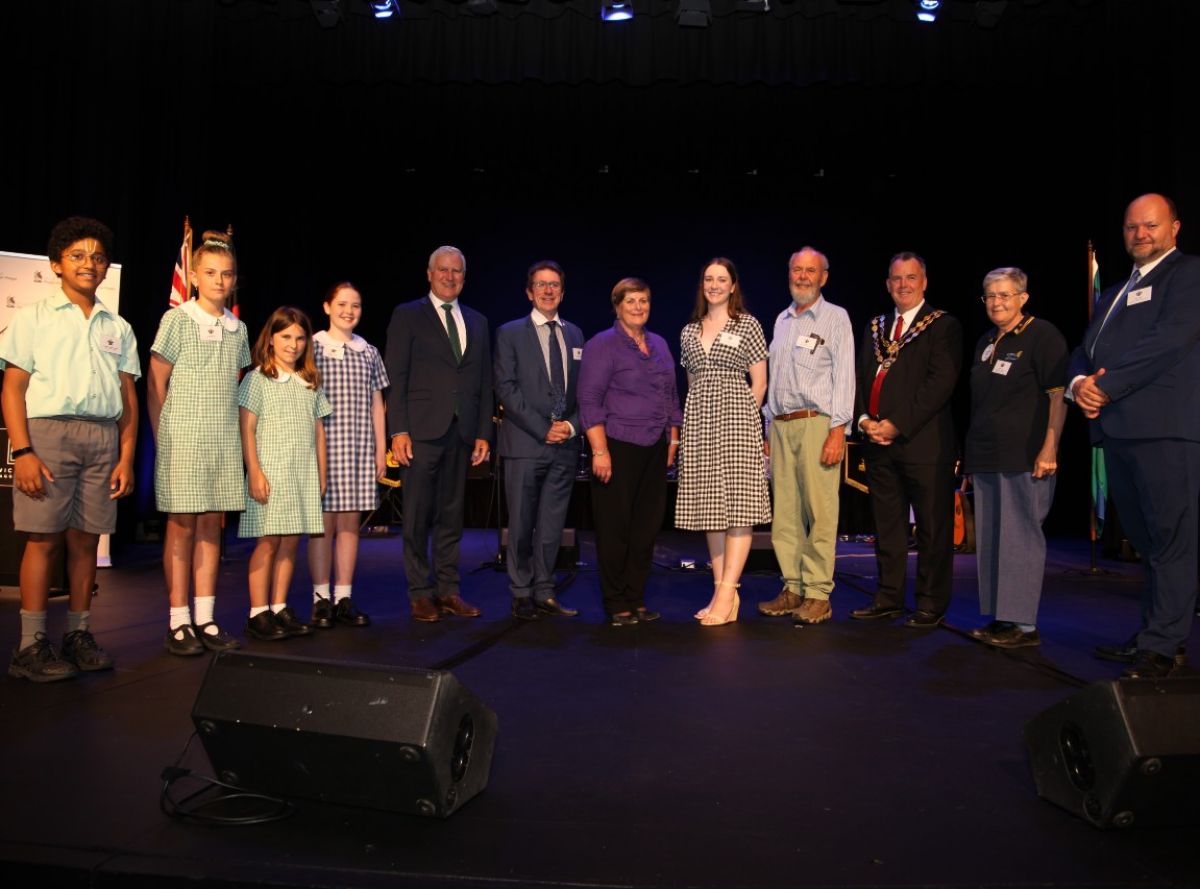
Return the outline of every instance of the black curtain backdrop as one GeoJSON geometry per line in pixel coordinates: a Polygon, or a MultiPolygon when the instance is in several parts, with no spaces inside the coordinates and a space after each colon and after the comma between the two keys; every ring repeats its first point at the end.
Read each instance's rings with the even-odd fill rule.
{"type": "MultiPolygon", "coordinates": [[[[847,307],[857,328],[889,304],[883,283],[890,255],[911,248],[929,261],[929,300],[960,315],[971,343],[988,326],[977,297],[985,271],[1014,264],[1030,273],[1031,313],[1051,319],[1075,342],[1086,324],[1086,243],[1095,241],[1106,283],[1128,274],[1119,229],[1124,204],[1147,189],[1167,192],[1180,203],[1185,250],[1199,212],[1190,127],[1200,4],[1177,0],[1010,0],[994,28],[980,25],[975,2],[948,0],[937,24],[919,25],[909,0],[777,2],[768,14],[734,13],[732,0],[713,0],[714,18],[708,29],[680,29],[671,2],[636,0],[634,21],[604,25],[597,0],[500,4],[498,15],[476,18],[455,2],[401,2],[402,19],[376,23],[361,0],[343,0],[343,21],[334,29],[320,29],[306,0],[23,0],[2,7],[4,96],[0,108],[0,249],[43,253],[50,225],[72,212],[102,217],[117,231],[116,259],[123,263],[122,312],[136,327],[144,364],[166,299],[185,213],[198,231],[233,224],[240,258],[240,303],[253,337],[268,312],[283,302],[303,306],[324,326],[319,296],[333,280],[354,279],[367,300],[361,333],[381,346],[392,305],[424,294],[426,258],[441,243],[457,244],[468,256],[466,299],[498,324],[525,312],[524,271],[533,260],[552,256],[568,270],[564,314],[592,334],[612,321],[607,292],[625,274],[646,277],[655,292],[651,326],[676,343],[705,260],[720,253],[737,261],[751,308],[767,328],[787,302],[785,267],[791,251],[811,243],[832,259],[828,298],[847,307]]],[[[1086,432],[1076,416],[1069,422],[1052,531],[1086,533],[1086,432]]],[[[125,513],[152,511],[148,458],[141,493],[125,513]]],[[[956,403],[964,429],[968,403],[962,386],[956,403]]]]}

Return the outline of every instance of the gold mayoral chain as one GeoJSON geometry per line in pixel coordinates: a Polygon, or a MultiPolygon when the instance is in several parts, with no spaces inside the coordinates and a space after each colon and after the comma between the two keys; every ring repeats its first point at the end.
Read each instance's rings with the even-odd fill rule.
{"type": "Polygon", "coordinates": [[[885,372],[898,358],[900,350],[918,337],[935,321],[944,314],[944,310],[933,310],[907,329],[898,340],[891,340],[886,332],[888,318],[887,314],[874,317],[871,322],[872,339],[875,358],[885,372]]]}

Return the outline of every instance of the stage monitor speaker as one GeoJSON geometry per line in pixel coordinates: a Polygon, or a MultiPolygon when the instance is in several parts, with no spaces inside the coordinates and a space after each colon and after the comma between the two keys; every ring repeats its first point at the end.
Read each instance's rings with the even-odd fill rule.
{"type": "Polygon", "coordinates": [[[1038,795],[1100,827],[1200,825],[1200,677],[1162,680],[1123,680],[1096,683],[1035,716],[1025,727],[1025,736],[1038,795]]]}
{"type": "Polygon", "coordinates": [[[307,798],[343,805],[445,818],[487,786],[497,729],[497,716],[448,672],[300,658],[269,657],[243,652],[222,652],[212,661],[194,704],[192,719],[218,778],[232,785],[290,799],[307,798]]]}

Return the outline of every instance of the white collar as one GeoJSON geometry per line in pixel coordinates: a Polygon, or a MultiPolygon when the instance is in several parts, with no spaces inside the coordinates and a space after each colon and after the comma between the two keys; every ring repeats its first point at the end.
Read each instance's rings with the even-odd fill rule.
{"type": "Polygon", "coordinates": [[[323,330],[314,334],[313,339],[324,347],[331,350],[337,350],[347,346],[354,351],[359,352],[364,352],[368,344],[363,338],[356,334],[352,334],[351,340],[347,342],[333,338],[327,330],[323,330]]]}
{"type": "Polygon", "coordinates": [[[199,307],[198,300],[193,299],[181,304],[180,308],[194,321],[201,326],[214,326],[219,322],[228,330],[232,332],[238,329],[238,320],[227,308],[223,308],[223,314],[219,317],[214,317],[199,307]]]}
{"type": "Polygon", "coordinates": [[[274,379],[263,373],[263,376],[269,381],[276,383],[284,383],[293,382],[301,385],[307,388],[313,388],[299,376],[293,373],[281,371],[277,369],[277,375],[274,379]]]}
{"type": "Polygon", "coordinates": [[[533,310],[531,313],[531,319],[538,328],[552,321],[556,322],[561,327],[564,323],[559,314],[557,312],[553,319],[547,319],[538,310],[533,310]]]}

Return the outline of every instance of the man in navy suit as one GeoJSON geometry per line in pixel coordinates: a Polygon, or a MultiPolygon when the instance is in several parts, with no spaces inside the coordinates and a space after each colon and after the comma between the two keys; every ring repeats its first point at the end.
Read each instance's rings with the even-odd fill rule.
{"type": "Polygon", "coordinates": [[[554,596],[554,569],[578,463],[579,448],[576,388],[584,338],[578,326],[562,320],[557,312],[564,296],[565,275],[558,263],[546,260],[535,263],[527,274],[526,294],[533,307],[531,314],[503,325],[496,334],[494,371],[495,389],[504,411],[498,438],[508,509],[507,567],[513,599],[512,614],[519,619],[534,620],[540,613],[573,617],[579,612],[564,606],[554,596]]]}
{"type": "Polygon", "coordinates": [[[463,526],[467,464],[478,465],[488,458],[492,424],[492,388],[490,336],[486,317],[458,302],[465,280],[465,258],[458,248],[443,245],[431,255],[427,272],[430,289],[429,296],[395,307],[388,331],[385,362],[391,384],[386,403],[392,453],[403,467],[404,564],[414,620],[437,621],[442,613],[475,618],[481,611],[460,598],[458,560],[463,526]],[[432,576],[429,551],[432,534],[432,576]]]}
{"type": "Polygon", "coordinates": [[[1089,419],[1091,441],[1104,447],[1109,487],[1124,528],[1147,566],[1147,582],[1142,597],[1142,629],[1127,644],[1097,647],[1098,657],[1133,661],[1123,674],[1132,678],[1162,678],[1173,672],[1189,634],[1197,595],[1198,499],[1200,495],[1200,259],[1180,253],[1175,247],[1180,224],[1174,203],[1160,194],[1146,194],[1129,204],[1124,219],[1124,243],[1135,267],[1128,281],[1103,293],[1081,345],[1071,354],[1068,393],[1089,419]]]}

